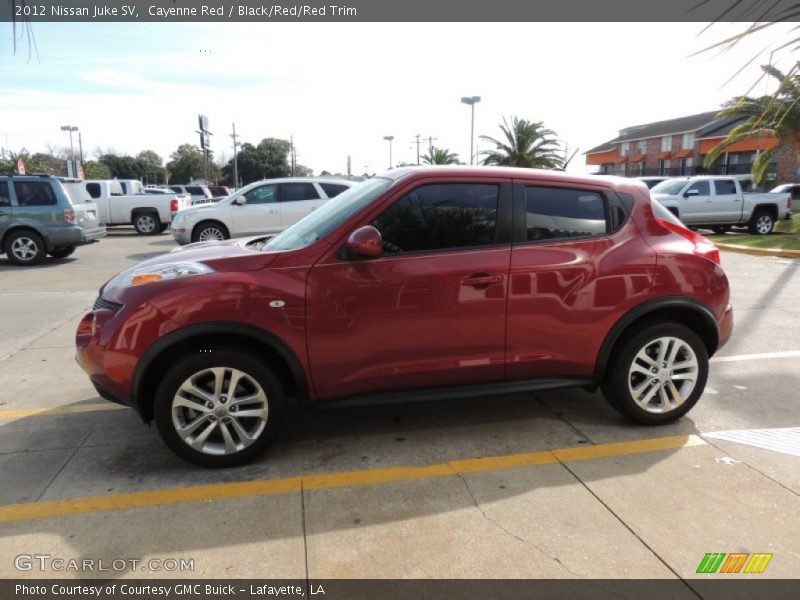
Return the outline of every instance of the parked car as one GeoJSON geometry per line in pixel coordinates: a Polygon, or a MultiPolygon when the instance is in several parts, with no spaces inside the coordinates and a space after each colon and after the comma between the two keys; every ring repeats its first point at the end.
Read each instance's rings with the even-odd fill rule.
{"type": "Polygon", "coordinates": [[[115,179],[121,185],[124,195],[140,195],[146,193],[145,188],[141,181],[137,180],[115,179]]]}
{"type": "MultiPolygon", "coordinates": [[[[800,201],[800,183],[789,183],[780,185],[770,190],[770,193],[789,193],[793,201],[800,201]]],[[[791,218],[791,211],[788,215],[788,218],[791,218]]]]}
{"type": "Polygon", "coordinates": [[[86,190],[97,205],[98,213],[102,222],[107,226],[132,224],[139,234],[152,235],[165,231],[171,223],[173,214],[186,207],[186,200],[175,194],[162,195],[156,194],[144,194],[124,195],[121,184],[114,180],[88,180],[83,183],[86,190]]]}
{"type": "Polygon", "coordinates": [[[72,254],[77,246],[96,242],[106,235],[106,230],[100,223],[96,206],[87,197],[83,196],[69,184],[70,192],[58,178],[36,175],[16,176],[0,176],[0,251],[4,252],[11,263],[26,266],[40,264],[49,255],[56,258],[64,258],[72,254]]]}
{"type": "Polygon", "coordinates": [[[164,442],[183,459],[206,466],[232,466],[253,459],[269,446],[294,408],[309,404],[350,405],[359,403],[463,397],[577,386],[602,390],[614,408],[639,423],[660,424],[676,421],[697,403],[707,382],[709,359],[731,336],[733,321],[728,282],[715,245],[684,226],[650,196],[644,184],[619,178],[605,179],[532,169],[446,167],[395,169],[350,188],[280,234],[186,246],[135,265],[104,284],[93,309],[81,320],[76,335],[77,359],[103,398],[135,408],[146,422],[154,421],[164,442]]]}
{"type": "Polygon", "coordinates": [[[290,226],[319,207],[330,198],[355,185],[354,182],[312,178],[281,178],[256,182],[242,188],[233,194],[216,202],[192,207],[175,215],[171,229],[173,236],[178,243],[185,244],[192,242],[221,240],[248,235],[278,232],[290,226]]]}
{"type": "Polygon", "coordinates": [[[776,221],[785,218],[791,209],[791,197],[789,193],[744,193],[748,186],[747,180],[723,176],[695,176],[697,177],[675,178],[662,182],[651,189],[651,193],[655,199],[672,212],[685,224],[695,227],[709,227],[717,233],[725,233],[733,226],[747,226],[751,234],[765,235],[772,232],[776,221]]]}
{"type": "Polygon", "coordinates": [[[670,178],[669,177],[661,176],[643,176],[635,178],[643,182],[648,188],[652,188],[656,185],[670,178]]]}
{"type": "Polygon", "coordinates": [[[169,188],[173,191],[180,194],[187,194],[191,197],[190,204],[204,203],[214,197],[208,187],[203,185],[170,185],[169,188]]]}

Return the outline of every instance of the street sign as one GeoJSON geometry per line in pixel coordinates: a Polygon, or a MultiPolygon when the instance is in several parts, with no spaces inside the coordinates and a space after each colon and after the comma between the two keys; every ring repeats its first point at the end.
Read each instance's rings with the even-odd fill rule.
{"type": "Polygon", "coordinates": [[[23,160],[19,159],[17,162],[17,166],[18,174],[23,175],[27,174],[26,173],[25,164],[23,160]]]}
{"type": "Polygon", "coordinates": [[[206,115],[199,114],[198,117],[199,125],[199,129],[203,132],[207,132],[208,130],[208,119],[206,115]]]}

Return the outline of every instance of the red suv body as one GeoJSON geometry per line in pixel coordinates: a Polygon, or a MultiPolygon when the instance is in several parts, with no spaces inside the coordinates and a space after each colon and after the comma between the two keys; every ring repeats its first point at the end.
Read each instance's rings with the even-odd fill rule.
{"type": "Polygon", "coordinates": [[[147,422],[155,419],[165,443],[187,460],[210,466],[238,465],[265,450],[293,406],[322,402],[354,403],[452,397],[571,386],[601,387],[613,406],[643,424],[669,422],[683,415],[699,398],[707,379],[708,359],[732,334],[728,283],[714,245],[683,226],[651,198],[645,185],[636,180],[573,176],[559,172],[521,169],[448,167],[395,170],[362,183],[334,199],[278,236],[192,244],[136,265],[103,285],[93,311],[86,315],[77,329],[77,358],[102,397],[134,407],[147,422]]]}

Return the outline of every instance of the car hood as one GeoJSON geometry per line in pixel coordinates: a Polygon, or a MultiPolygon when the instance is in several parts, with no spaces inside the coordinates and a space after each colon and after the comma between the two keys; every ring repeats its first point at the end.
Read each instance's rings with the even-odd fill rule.
{"type": "Polygon", "coordinates": [[[198,242],[174,248],[170,252],[145,260],[131,267],[137,268],[180,262],[201,262],[207,264],[219,272],[234,271],[248,271],[261,269],[270,264],[276,257],[278,253],[272,252],[267,253],[248,247],[251,243],[265,240],[268,236],[256,236],[220,241],[198,242]]]}

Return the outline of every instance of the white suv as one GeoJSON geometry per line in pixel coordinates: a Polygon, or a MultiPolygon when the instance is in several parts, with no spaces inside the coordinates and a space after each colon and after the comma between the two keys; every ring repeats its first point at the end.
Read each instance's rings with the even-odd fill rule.
{"type": "Polygon", "coordinates": [[[357,182],[320,178],[284,178],[259,181],[248,185],[216,203],[199,205],[177,212],[172,221],[171,230],[174,238],[180,244],[204,241],[224,240],[229,238],[280,232],[306,216],[329,199],[354,186],[357,182]]]}

